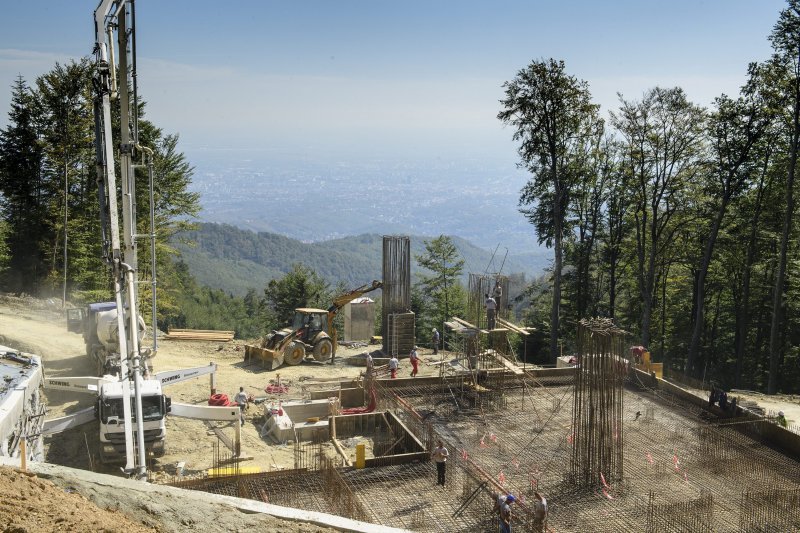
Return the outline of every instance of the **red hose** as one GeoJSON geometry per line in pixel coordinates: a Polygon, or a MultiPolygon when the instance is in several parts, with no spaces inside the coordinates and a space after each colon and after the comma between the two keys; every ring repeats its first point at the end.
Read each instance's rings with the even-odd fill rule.
{"type": "Polygon", "coordinates": [[[341,414],[361,414],[373,412],[375,410],[377,403],[376,397],[374,389],[370,389],[369,394],[369,404],[365,407],[357,407],[345,409],[341,409],[341,414]]]}
{"type": "Polygon", "coordinates": [[[208,406],[229,406],[230,402],[226,394],[219,393],[211,396],[208,401],[208,406]]]}

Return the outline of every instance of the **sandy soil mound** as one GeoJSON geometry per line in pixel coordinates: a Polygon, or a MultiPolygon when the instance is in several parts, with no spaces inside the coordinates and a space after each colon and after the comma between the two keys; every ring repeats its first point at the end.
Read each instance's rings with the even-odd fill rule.
{"type": "Polygon", "coordinates": [[[6,533],[42,532],[47,531],[79,531],[110,532],[123,530],[129,533],[151,532],[156,530],[134,522],[120,512],[102,509],[72,489],[63,489],[33,474],[20,472],[6,467],[0,467],[0,524],[6,533]]]}

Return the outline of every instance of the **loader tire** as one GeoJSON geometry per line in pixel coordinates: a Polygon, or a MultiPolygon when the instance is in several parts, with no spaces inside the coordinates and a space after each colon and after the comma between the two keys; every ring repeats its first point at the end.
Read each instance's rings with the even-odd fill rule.
{"type": "Polygon", "coordinates": [[[325,362],[329,360],[333,349],[331,340],[329,338],[325,338],[319,340],[314,346],[313,352],[313,356],[315,360],[321,362],[325,362]]]}
{"type": "Polygon", "coordinates": [[[284,352],[284,363],[288,365],[297,365],[301,363],[305,358],[305,348],[302,343],[298,342],[291,342],[287,347],[284,352]]]}

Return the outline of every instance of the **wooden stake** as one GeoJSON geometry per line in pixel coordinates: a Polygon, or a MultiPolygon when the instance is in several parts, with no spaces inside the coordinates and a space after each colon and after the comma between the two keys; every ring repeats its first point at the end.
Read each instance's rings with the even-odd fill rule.
{"type": "Polygon", "coordinates": [[[26,438],[23,436],[20,441],[20,462],[21,460],[20,468],[23,473],[27,471],[26,459],[27,460],[26,442],[26,438]]]}

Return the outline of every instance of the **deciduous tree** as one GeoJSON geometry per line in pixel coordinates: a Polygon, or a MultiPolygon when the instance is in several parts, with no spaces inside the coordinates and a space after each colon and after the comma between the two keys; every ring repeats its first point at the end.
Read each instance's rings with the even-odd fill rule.
{"type": "Polygon", "coordinates": [[[505,98],[500,101],[502,108],[497,118],[514,128],[513,140],[521,142],[518,151],[521,160],[519,166],[529,171],[533,176],[522,190],[520,200],[521,211],[536,228],[539,241],[554,249],[553,284],[551,315],[550,355],[554,360],[558,353],[564,235],[569,229],[565,223],[566,210],[577,177],[573,167],[584,137],[593,134],[601,124],[597,117],[598,106],[592,103],[587,83],[567,74],[564,62],[550,59],[531,62],[527,67],[519,71],[514,79],[504,84],[505,98]]]}
{"type": "Polygon", "coordinates": [[[689,102],[681,88],[664,89],[657,87],[646,92],[641,101],[627,101],[621,98],[621,106],[617,112],[612,113],[612,121],[623,139],[623,166],[631,177],[633,201],[631,211],[634,222],[636,258],[636,272],[641,320],[640,343],[649,346],[651,322],[658,271],[676,228],[677,215],[690,201],[689,186],[703,167],[705,143],[704,138],[704,110],[689,102]]]}

